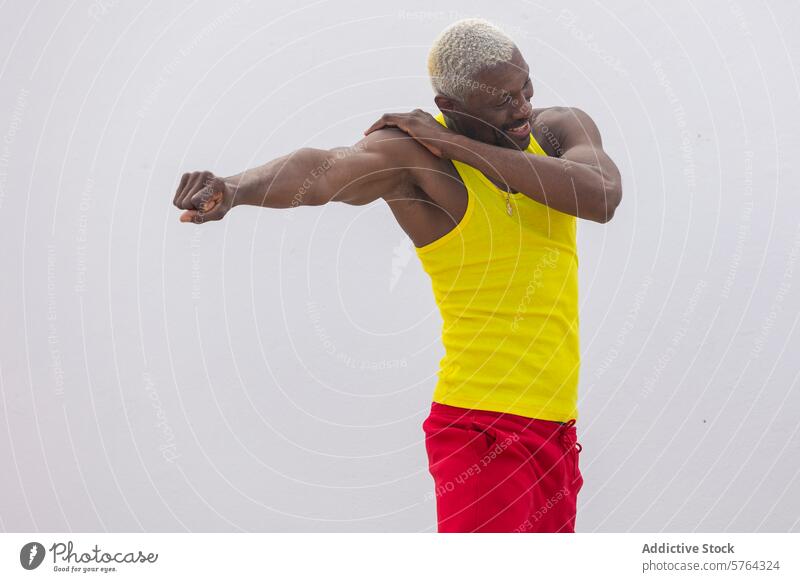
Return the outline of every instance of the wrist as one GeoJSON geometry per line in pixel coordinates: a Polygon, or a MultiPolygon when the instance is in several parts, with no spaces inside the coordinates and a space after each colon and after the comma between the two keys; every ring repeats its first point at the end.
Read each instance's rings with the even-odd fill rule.
{"type": "Polygon", "coordinates": [[[230,203],[231,207],[248,203],[243,198],[244,190],[239,176],[231,176],[223,178],[228,194],[230,197],[230,203]]]}
{"type": "Polygon", "coordinates": [[[474,140],[454,131],[450,131],[448,135],[442,141],[441,149],[442,153],[442,157],[452,160],[468,163],[469,154],[474,148],[474,140]]]}
{"type": "Polygon", "coordinates": [[[224,178],[223,179],[229,194],[230,198],[231,207],[242,205],[254,205],[259,206],[263,204],[263,192],[259,192],[258,181],[254,179],[254,170],[249,170],[240,174],[224,178]]]}

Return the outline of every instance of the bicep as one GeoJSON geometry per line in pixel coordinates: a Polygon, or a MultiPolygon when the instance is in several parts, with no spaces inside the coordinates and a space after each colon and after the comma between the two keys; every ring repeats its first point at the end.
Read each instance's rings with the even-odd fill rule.
{"type": "Polygon", "coordinates": [[[353,146],[331,149],[327,157],[328,163],[320,171],[321,185],[326,191],[330,201],[336,201],[354,205],[362,205],[412,187],[411,180],[413,163],[410,139],[407,135],[395,130],[381,130],[370,134],[353,146]]]}

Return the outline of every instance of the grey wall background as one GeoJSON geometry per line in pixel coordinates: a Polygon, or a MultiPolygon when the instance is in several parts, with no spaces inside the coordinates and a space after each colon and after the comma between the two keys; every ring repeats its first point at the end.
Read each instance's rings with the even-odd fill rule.
{"type": "Polygon", "coordinates": [[[381,112],[435,108],[424,68],[427,49],[439,30],[457,18],[476,15],[492,19],[516,39],[533,70],[536,106],[577,105],[592,114],[625,178],[624,202],[609,225],[580,222],[582,367],[579,435],[584,478],[577,527],[579,531],[800,531],[798,344],[800,222],[797,191],[800,120],[798,5],[793,2],[575,2],[563,8],[542,1],[488,5],[478,1],[375,3],[318,1],[290,3],[28,2],[12,0],[0,8],[0,206],[2,237],[0,301],[0,527],[5,531],[434,531],[435,512],[420,425],[427,414],[438,362],[440,322],[428,281],[409,242],[382,201],[361,208],[338,205],[282,211],[238,207],[220,224],[182,225],[171,202],[181,172],[204,168],[226,176],[304,146],[352,145],[381,112]]]}

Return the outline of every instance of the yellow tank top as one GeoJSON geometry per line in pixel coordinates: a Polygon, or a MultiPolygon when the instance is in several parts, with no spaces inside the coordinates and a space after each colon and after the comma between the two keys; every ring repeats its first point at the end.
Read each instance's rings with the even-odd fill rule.
{"type": "MultiPolygon", "coordinates": [[[[434,296],[443,320],[442,339],[446,354],[441,358],[433,401],[451,406],[510,413],[532,418],[565,422],[578,417],[577,402],[580,360],[578,302],[578,266],[575,217],[550,208],[520,193],[508,194],[496,186],[479,170],[457,161],[452,161],[468,192],[467,211],[458,225],[442,237],[416,250],[423,267],[431,278],[434,296]]],[[[526,152],[538,155],[547,155],[532,136],[526,152]]],[[[446,126],[443,115],[439,113],[435,119],[446,126]]]]}

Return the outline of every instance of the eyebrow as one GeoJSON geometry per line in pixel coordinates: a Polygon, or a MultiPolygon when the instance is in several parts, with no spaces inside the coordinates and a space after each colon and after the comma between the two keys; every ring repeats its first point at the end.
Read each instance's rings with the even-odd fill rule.
{"type": "MultiPolygon", "coordinates": [[[[497,104],[502,104],[507,96],[511,95],[511,92],[503,90],[501,93],[501,97],[497,104]]],[[[530,69],[528,69],[528,76],[520,91],[529,83],[527,82],[532,82],[530,76],[530,69]]]]}
{"type": "MultiPolygon", "coordinates": [[[[500,105],[504,103],[506,97],[512,94],[510,91],[502,90],[500,96],[500,101],[492,101],[496,105],[500,105]]],[[[526,64],[527,68],[526,73],[527,73],[527,77],[525,82],[519,91],[522,91],[529,81],[532,82],[530,75],[530,65],[526,64]]]]}
{"type": "Polygon", "coordinates": [[[520,89],[520,91],[524,89],[525,86],[527,85],[530,80],[531,82],[530,73],[530,67],[529,65],[526,72],[527,74],[526,80],[523,85],[520,89]]]}
{"type": "Polygon", "coordinates": [[[531,81],[530,71],[530,67],[528,64],[527,71],[527,78],[521,90],[524,89],[525,85],[527,85],[529,81],[531,81]]]}

